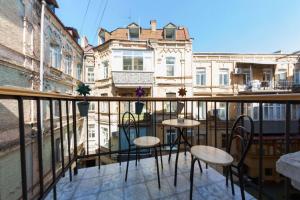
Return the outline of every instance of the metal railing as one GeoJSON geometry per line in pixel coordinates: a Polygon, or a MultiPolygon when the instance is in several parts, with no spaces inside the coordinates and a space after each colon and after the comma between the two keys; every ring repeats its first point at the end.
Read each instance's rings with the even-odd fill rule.
{"type": "MultiPolygon", "coordinates": [[[[4,88],[0,88],[0,103],[4,104],[2,99],[17,100],[19,135],[19,143],[22,195],[17,198],[30,199],[44,199],[51,190],[53,190],[53,198],[56,199],[56,185],[60,179],[69,171],[69,178],[72,182],[72,170],[75,176],[81,163],[86,159],[93,158],[97,160],[99,169],[101,165],[101,158],[107,157],[112,161],[121,163],[122,159],[122,153],[128,151],[126,147],[122,146],[122,134],[120,126],[120,119],[122,115],[121,108],[123,103],[128,103],[130,111],[130,102],[134,102],[138,99],[127,97],[88,97],[88,102],[96,102],[96,111],[84,119],[84,123],[81,122],[83,118],[78,115],[76,102],[83,101],[82,97],[66,95],[62,95],[55,93],[43,93],[20,89],[4,88]],[[24,101],[33,101],[36,109],[34,109],[37,131],[37,147],[38,179],[36,184],[28,185],[28,169],[26,153],[26,139],[28,134],[25,128],[27,123],[24,111],[29,108],[24,107],[24,101]],[[50,109],[49,116],[49,121],[50,124],[48,132],[50,139],[51,168],[49,172],[45,172],[44,154],[44,150],[43,146],[46,140],[46,129],[47,118],[45,113],[45,105],[50,109]],[[89,127],[92,119],[92,123],[97,124],[98,148],[96,152],[89,152],[89,127]],[[108,146],[103,149],[101,145],[101,125],[102,121],[108,128],[109,137],[108,146]],[[100,112],[101,103],[107,102],[107,113],[100,112]],[[54,109],[58,109],[58,119],[54,115],[54,109]],[[84,127],[80,132],[77,132],[79,124],[84,127]],[[58,108],[54,108],[54,102],[58,102],[58,108]],[[60,138],[60,142],[56,143],[56,138],[60,138]],[[38,192],[32,192],[37,190],[33,188],[38,188],[38,192]],[[58,123],[58,127],[54,126],[58,123]]],[[[136,115],[137,119],[138,130],[142,130],[144,126],[150,130],[144,134],[160,137],[164,147],[170,146],[172,140],[167,140],[165,136],[165,131],[168,130],[171,135],[173,129],[161,126],[161,121],[165,119],[177,118],[180,114],[186,118],[197,120],[201,122],[200,126],[190,130],[189,140],[193,144],[200,144],[211,145],[221,148],[228,143],[228,137],[230,133],[230,128],[235,117],[240,114],[247,114],[244,105],[254,103],[259,104],[258,131],[256,131],[256,135],[258,147],[258,162],[254,164],[258,170],[258,174],[254,181],[249,181],[249,185],[252,185],[255,189],[254,195],[259,199],[266,197],[272,199],[272,197],[264,188],[264,138],[268,136],[268,132],[263,133],[264,123],[263,116],[265,103],[282,104],[286,106],[285,113],[284,132],[279,136],[283,139],[284,151],[282,154],[290,153],[291,149],[290,145],[295,136],[299,136],[299,129],[292,130],[291,123],[291,105],[296,104],[300,104],[300,95],[296,94],[285,94],[280,95],[250,95],[206,97],[180,98],[156,98],[148,97],[139,99],[146,104],[144,113],[148,113],[146,118],[136,115]],[[182,101],[185,105],[182,113],[173,113],[171,104],[175,104],[182,101]],[[216,114],[209,115],[210,111],[220,109],[225,109],[225,119],[218,116],[218,112],[211,112],[216,114]],[[222,132],[224,137],[220,137],[220,132],[222,132]]],[[[284,198],[288,200],[290,188],[289,185],[289,180],[285,177],[285,193],[284,198]]],[[[151,152],[147,152],[144,156],[151,156],[151,152]]],[[[168,152],[168,147],[164,150],[168,152]]]]}

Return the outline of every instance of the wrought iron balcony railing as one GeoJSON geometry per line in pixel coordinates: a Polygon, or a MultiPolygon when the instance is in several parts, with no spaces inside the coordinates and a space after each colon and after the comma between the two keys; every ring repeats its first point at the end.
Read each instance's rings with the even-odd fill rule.
{"type": "MultiPolygon", "coordinates": [[[[2,167],[3,173],[1,179],[6,178],[8,187],[1,186],[1,197],[13,199],[44,199],[51,190],[56,198],[56,187],[59,180],[68,172],[70,181],[77,175],[79,168],[89,165],[84,163],[91,159],[97,160],[96,164],[100,167],[103,162],[109,163],[122,161],[124,152],[127,152],[127,148],[122,141],[122,132],[120,126],[121,104],[137,101],[137,98],[109,97],[100,97],[92,96],[87,98],[89,102],[96,102],[95,111],[83,120],[78,114],[77,107],[77,102],[82,101],[83,97],[50,93],[44,93],[5,87],[0,89],[0,102],[2,114],[1,119],[1,147],[0,162],[6,164],[3,166],[13,166],[12,162],[16,162],[17,167],[2,167]],[[5,127],[5,123],[14,119],[18,129],[8,135],[7,131],[11,127],[5,127]],[[90,151],[90,136],[97,135],[96,151],[90,151]],[[17,150],[20,159],[4,159],[3,155],[9,156],[17,150]],[[13,134],[18,141],[15,147],[4,145],[11,140],[13,134]],[[20,178],[9,180],[8,174],[20,171],[20,178]],[[100,105],[105,101],[108,108],[106,115],[100,112],[100,105]],[[91,124],[97,125],[93,131],[89,130],[91,124]],[[111,119],[111,113],[117,114],[117,118],[111,119]],[[106,129],[100,129],[105,125],[106,129]]],[[[247,161],[247,182],[252,187],[251,191],[259,200],[265,197],[272,198],[273,194],[265,183],[273,174],[275,183],[283,180],[285,186],[282,194],[284,199],[289,199],[292,190],[289,186],[289,179],[276,176],[274,162],[280,155],[295,151],[300,150],[299,136],[299,114],[300,94],[281,94],[279,95],[250,95],[183,98],[162,98],[146,97],[140,99],[146,104],[143,112],[147,113],[147,117],[137,115],[137,125],[142,134],[156,136],[161,138],[162,144],[167,152],[172,141],[172,128],[166,128],[160,125],[162,120],[182,116],[200,121],[200,126],[187,131],[188,140],[193,144],[203,144],[223,148],[228,142],[228,136],[232,122],[238,114],[248,114],[252,104],[258,105],[257,122],[255,129],[255,139],[247,161]],[[283,132],[276,135],[269,134],[265,127],[264,115],[271,112],[276,116],[277,110],[267,108],[271,104],[279,104],[284,106],[283,132]],[[174,113],[171,104],[179,101],[185,103],[182,113],[174,113]],[[211,111],[223,108],[222,117],[210,115],[211,111]],[[294,122],[298,125],[290,125],[294,122]],[[165,110],[167,106],[170,111],[165,110]]],[[[144,156],[152,156],[150,152],[145,152],[144,156]]]]}

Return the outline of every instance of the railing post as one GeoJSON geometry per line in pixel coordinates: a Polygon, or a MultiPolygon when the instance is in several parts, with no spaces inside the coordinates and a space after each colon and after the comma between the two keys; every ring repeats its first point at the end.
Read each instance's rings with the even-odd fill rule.
{"type": "Polygon", "coordinates": [[[226,105],[226,148],[228,146],[229,134],[229,129],[228,131],[229,127],[229,103],[227,100],[226,105]]]}
{"type": "Polygon", "coordinates": [[[263,107],[261,101],[259,104],[259,199],[262,199],[263,185],[263,158],[264,154],[263,147],[263,107]]]}
{"type": "Polygon", "coordinates": [[[62,167],[63,177],[64,175],[64,165],[65,167],[64,160],[64,153],[63,138],[64,138],[63,135],[63,129],[62,114],[62,108],[61,101],[59,98],[58,102],[59,100],[59,114],[60,130],[61,146],[61,153],[62,163],[62,167]]]}
{"type": "Polygon", "coordinates": [[[88,115],[87,113],[86,120],[86,155],[89,155],[89,123],[88,125],[89,119],[88,115]]]}
{"type": "MultiPolygon", "coordinates": [[[[289,148],[290,142],[290,127],[291,111],[291,105],[288,101],[286,104],[286,120],[285,127],[285,154],[288,154],[290,151],[290,146],[289,148]]],[[[284,184],[284,189],[285,199],[289,199],[289,178],[285,177],[284,184]]]]}
{"type": "Polygon", "coordinates": [[[43,158],[42,154],[43,150],[42,147],[42,136],[41,119],[41,103],[39,97],[36,101],[37,113],[37,117],[36,115],[37,121],[37,133],[38,151],[38,157],[39,171],[39,175],[40,197],[42,197],[44,192],[44,186],[43,169],[43,158]]]}
{"type": "Polygon", "coordinates": [[[72,100],[72,112],[73,122],[73,126],[74,142],[74,154],[75,162],[74,175],[77,175],[78,173],[77,158],[78,158],[77,149],[77,134],[76,117],[76,100],[72,100]]]}
{"type": "MultiPolygon", "coordinates": [[[[53,100],[51,99],[49,99],[50,109],[50,127],[51,143],[51,154],[52,160],[51,158],[52,172],[53,184],[55,183],[56,179],[56,170],[55,159],[54,142],[54,129],[53,112],[53,100]]],[[[53,188],[53,196],[55,200],[56,198],[56,185],[54,185],[53,188]]]]}
{"type": "MultiPolygon", "coordinates": [[[[205,136],[206,134],[205,139],[205,144],[208,145],[208,103],[209,102],[205,101],[205,113],[206,111],[205,120],[206,118],[205,125],[205,136]]],[[[206,162],[206,170],[208,168],[208,164],[206,162]]]]}
{"type": "Polygon", "coordinates": [[[26,164],[26,153],[25,135],[25,131],[24,124],[25,126],[24,119],[24,112],[23,99],[24,98],[20,97],[18,99],[18,105],[19,123],[19,129],[20,139],[19,137],[20,149],[21,167],[22,188],[22,195],[24,200],[28,200],[27,185],[26,164]]]}
{"type": "Polygon", "coordinates": [[[217,147],[217,117],[218,113],[216,109],[216,100],[214,103],[214,113],[215,111],[214,116],[214,146],[217,147]]]}
{"type": "MultiPolygon", "coordinates": [[[[71,162],[71,156],[70,141],[70,128],[69,124],[70,126],[69,121],[69,102],[70,101],[66,100],[66,113],[67,129],[67,139],[68,147],[68,151],[69,165],[71,162]]],[[[69,170],[69,176],[71,182],[72,180],[72,173],[71,164],[69,170]]]]}
{"type": "MultiPolygon", "coordinates": [[[[197,141],[197,145],[201,144],[200,143],[200,124],[198,127],[198,132],[197,130],[198,134],[197,141]]],[[[197,111],[198,117],[197,118],[199,122],[200,120],[200,115],[199,117],[200,113],[199,108],[200,104],[199,106],[200,102],[198,100],[197,102],[197,108],[198,106],[197,111]]]]}
{"type": "Polygon", "coordinates": [[[110,101],[108,101],[108,112],[109,112],[108,116],[109,120],[108,118],[109,122],[108,121],[109,125],[109,153],[111,159],[111,149],[112,145],[111,138],[112,137],[111,130],[111,114],[110,101]]]}
{"type": "Polygon", "coordinates": [[[98,152],[99,150],[98,155],[98,163],[99,161],[98,169],[100,169],[101,163],[101,159],[100,155],[101,151],[100,136],[100,104],[99,99],[97,102],[98,106],[97,104],[98,108],[98,152]]]}

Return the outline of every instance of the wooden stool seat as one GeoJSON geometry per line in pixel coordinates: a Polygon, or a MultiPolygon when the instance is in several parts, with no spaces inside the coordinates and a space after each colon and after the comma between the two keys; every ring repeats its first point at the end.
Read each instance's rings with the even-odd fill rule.
{"type": "Polygon", "coordinates": [[[234,159],[233,158],[230,154],[220,149],[213,147],[209,146],[197,145],[191,148],[191,154],[196,157],[196,158],[205,162],[205,163],[217,165],[226,166],[231,165],[234,159]]]}
{"type": "Polygon", "coordinates": [[[143,137],[139,137],[135,139],[134,140],[133,142],[136,146],[141,147],[146,147],[144,148],[150,147],[154,147],[159,145],[160,143],[160,139],[156,137],[150,136],[141,136],[143,137]]]}

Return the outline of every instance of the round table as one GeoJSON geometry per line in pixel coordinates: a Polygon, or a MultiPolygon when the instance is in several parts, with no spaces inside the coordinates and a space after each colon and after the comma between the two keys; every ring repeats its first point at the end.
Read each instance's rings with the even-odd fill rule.
{"type": "MultiPolygon", "coordinates": [[[[181,137],[183,140],[185,145],[188,145],[189,147],[193,147],[192,146],[188,141],[186,137],[184,136],[183,132],[184,132],[183,130],[187,128],[191,128],[196,127],[200,125],[200,122],[195,120],[188,119],[184,119],[184,121],[180,122],[179,123],[178,119],[170,119],[162,121],[162,125],[166,126],[170,126],[174,127],[178,129],[177,137],[173,144],[171,144],[169,155],[169,161],[170,159],[171,151],[173,147],[177,144],[177,151],[175,165],[175,171],[174,184],[176,187],[177,181],[177,171],[178,159],[181,141],[181,137]]],[[[200,161],[199,164],[200,166],[200,161]]]]}

